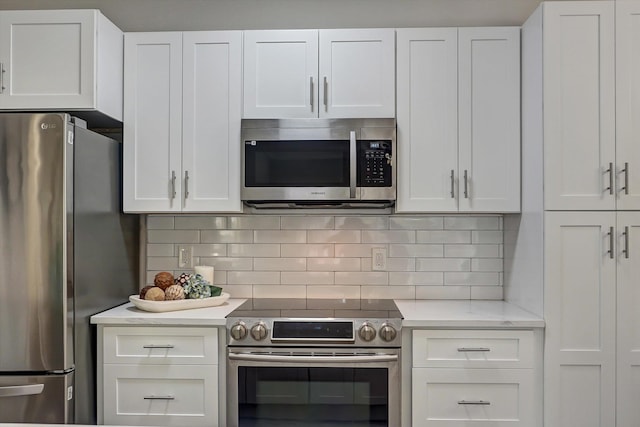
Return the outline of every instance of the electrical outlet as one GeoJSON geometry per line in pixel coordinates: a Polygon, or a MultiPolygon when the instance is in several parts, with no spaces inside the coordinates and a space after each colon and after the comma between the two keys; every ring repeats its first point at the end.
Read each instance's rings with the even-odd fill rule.
{"type": "Polygon", "coordinates": [[[386,270],[387,258],[387,248],[372,248],[372,270],[377,271],[382,271],[386,270]]]}
{"type": "Polygon", "coordinates": [[[177,248],[179,249],[178,266],[180,268],[193,268],[193,247],[191,246],[181,245],[177,248]]]}

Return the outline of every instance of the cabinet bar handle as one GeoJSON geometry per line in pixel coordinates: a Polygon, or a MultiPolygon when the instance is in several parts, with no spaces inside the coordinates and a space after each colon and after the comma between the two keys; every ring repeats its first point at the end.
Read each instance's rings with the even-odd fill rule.
{"type": "Polygon", "coordinates": [[[630,257],[629,250],[629,238],[630,240],[629,231],[629,226],[625,226],[623,234],[625,238],[624,250],[623,251],[624,254],[627,259],[630,257]]]}
{"type": "Polygon", "coordinates": [[[4,64],[2,63],[0,63],[0,93],[3,93],[5,89],[4,82],[4,75],[5,71],[4,64]]]}
{"type": "Polygon", "coordinates": [[[466,170],[464,170],[464,198],[469,198],[468,189],[468,171],[466,170]]]}
{"type": "Polygon", "coordinates": [[[624,165],[624,169],[620,172],[624,172],[624,187],[620,189],[625,191],[624,192],[627,196],[629,193],[629,163],[625,161],[624,165]]]}
{"type": "Polygon", "coordinates": [[[311,112],[315,111],[314,110],[314,99],[313,80],[313,76],[310,76],[310,100],[311,112]]]}
{"type": "Polygon", "coordinates": [[[187,199],[189,195],[189,186],[188,188],[189,182],[189,175],[188,171],[185,171],[185,199],[187,199]]]}
{"type": "Polygon", "coordinates": [[[176,196],[176,176],[175,171],[172,171],[171,180],[171,199],[174,199],[176,196]]]}
{"type": "Polygon", "coordinates": [[[143,399],[146,400],[175,400],[175,397],[171,395],[161,396],[149,395],[151,396],[144,396],[143,399]]]}
{"type": "Polygon", "coordinates": [[[462,347],[464,348],[458,348],[457,351],[460,352],[489,352],[492,350],[489,348],[484,348],[480,347],[476,348],[468,348],[462,347]]]}
{"type": "Polygon", "coordinates": [[[451,198],[455,198],[454,186],[455,186],[454,172],[453,168],[450,173],[450,183],[451,185],[450,190],[450,194],[451,198]]]}
{"type": "Polygon", "coordinates": [[[143,348],[148,349],[172,349],[176,347],[173,345],[168,344],[164,345],[156,345],[150,344],[152,345],[143,345],[143,348]]]}
{"type": "Polygon", "coordinates": [[[609,163],[609,167],[605,172],[605,173],[609,173],[609,186],[604,190],[606,191],[608,190],[610,195],[614,194],[614,170],[613,163],[609,163]]]}
{"type": "Polygon", "coordinates": [[[606,252],[608,253],[610,258],[613,259],[614,257],[614,227],[609,227],[609,231],[607,234],[609,238],[609,250],[606,252]]]}
{"type": "Polygon", "coordinates": [[[460,405],[489,405],[491,404],[490,401],[485,401],[481,400],[473,401],[461,400],[457,402],[460,405]]]}
{"type": "Polygon", "coordinates": [[[325,108],[325,111],[328,111],[328,81],[326,75],[324,78],[324,85],[323,90],[324,96],[324,100],[323,100],[325,108]]]}

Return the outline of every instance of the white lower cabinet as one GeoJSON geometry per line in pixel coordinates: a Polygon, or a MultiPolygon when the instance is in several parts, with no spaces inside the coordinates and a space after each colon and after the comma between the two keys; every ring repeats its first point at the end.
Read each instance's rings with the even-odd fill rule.
{"type": "Polygon", "coordinates": [[[412,340],[412,427],[464,427],[477,425],[496,427],[500,426],[541,427],[541,399],[539,381],[541,338],[537,339],[533,330],[414,330],[412,340]]]}
{"type": "Polygon", "coordinates": [[[99,327],[98,394],[98,423],[110,425],[165,426],[180,426],[207,427],[218,426],[223,410],[219,394],[218,330],[214,327],[172,327],[163,326],[109,326],[99,327]]]}

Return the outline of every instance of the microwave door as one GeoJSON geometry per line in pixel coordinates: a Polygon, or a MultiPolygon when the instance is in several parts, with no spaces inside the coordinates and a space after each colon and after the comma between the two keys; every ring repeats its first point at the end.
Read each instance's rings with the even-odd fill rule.
{"type": "Polygon", "coordinates": [[[356,188],[356,155],[355,132],[347,139],[244,140],[243,200],[346,200],[352,198],[356,188]]]}

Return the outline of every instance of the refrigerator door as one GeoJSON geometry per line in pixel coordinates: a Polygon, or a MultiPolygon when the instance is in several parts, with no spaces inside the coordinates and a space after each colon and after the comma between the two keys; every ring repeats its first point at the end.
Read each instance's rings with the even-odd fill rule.
{"type": "Polygon", "coordinates": [[[40,376],[0,376],[0,423],[45,423],[50,424],[55,423],[60,424],[73,422],[73,382],[74,372],[62,375],[40,376]]]}
{"type": "Polygon", "coordinates": [[[2,348],[0,355],[0,374],[18,371],[61,371],[73,368],[72,328],[73,324],[73,297],[72,283],[67,281],[67,263],[70,259],[67,242],[72,236],[72,230],[66,226],[72,215],[72,187],[70,182],[73,154],[72,138],[68,138],[68,116],[64,114],[28,114],[2,113],[0,118],[0,278],[0,341],[2,348]]]}

